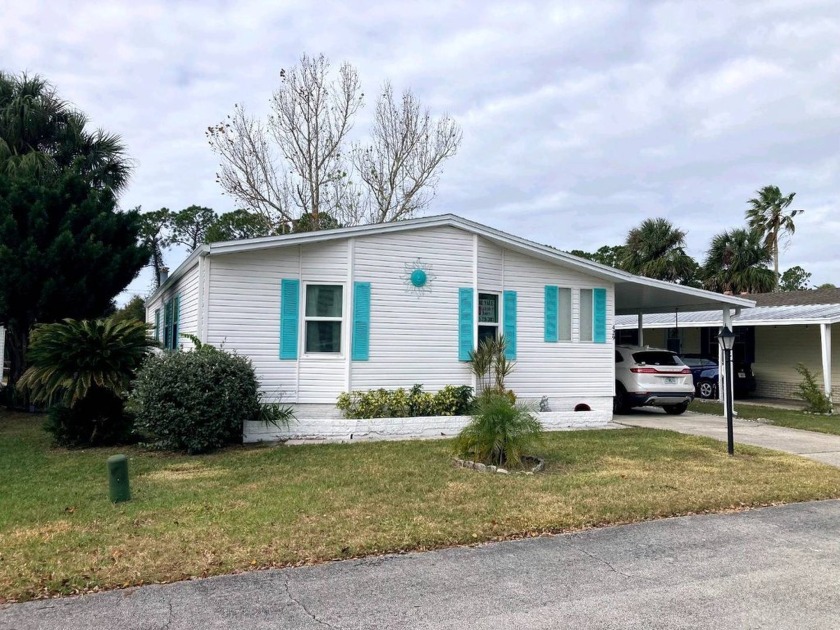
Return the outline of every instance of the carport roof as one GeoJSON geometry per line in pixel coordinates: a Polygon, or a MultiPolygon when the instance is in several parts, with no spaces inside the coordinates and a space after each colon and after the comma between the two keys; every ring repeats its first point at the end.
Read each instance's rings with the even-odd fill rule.
{"type": "MultiPolygon", "coordinates": [[[[770,306],[759,306],[745,310],[733,316],[733,326],[763,326],[825,324],[840,323],[840,304],[800,304],[798,305],[770,306]]],[[[681,311],[644,316],[643,327],[648,328],[703,327],[718,327],[722,325],[721,311],[685,312],[681,311]]],[[[636,329],[638,324],[637,316],[625,316],[616,317],[616,329],[636,329]]]]}

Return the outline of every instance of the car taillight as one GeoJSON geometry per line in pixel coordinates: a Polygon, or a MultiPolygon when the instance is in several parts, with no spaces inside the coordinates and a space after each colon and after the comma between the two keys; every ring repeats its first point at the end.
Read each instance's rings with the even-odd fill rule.
{"type": "Polygon", "coordinates": [[[688,368],[683,368],[685,369],[681,370],[680,374],[691,374],[691,370],[688,368]]]}
{"type": "Polygon", "coordinates": [[[645,367],[637,368],[631,368],[630,371],[634,373],[650,374],[654,374],[659,372],[655,368],[645,367]]]}

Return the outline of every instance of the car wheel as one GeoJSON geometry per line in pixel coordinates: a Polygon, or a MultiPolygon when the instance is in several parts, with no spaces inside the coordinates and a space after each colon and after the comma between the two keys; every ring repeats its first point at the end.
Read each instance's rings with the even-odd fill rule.
{"type": "Polygon", "coordinates": [[[628,412],[629,408],[627,402],[626,391],[623,385],[619,381],[616,384],[616,393],[614,397],[613,412],[615,414],[623,414],[628,412]]]}
{"type": "Polygon", "coordinates": [[[689,403],[685,402],[677,405],[670,405],[662,406],[665,412],[670,415],[678,415],[682,414],[687,410],[689,403]]]}
{"type": "Polygon", "coordinates": [[[703,379],[699,382],[697,386],[697,393],[700,398],[706,399],[710,399],[717,398],[716,387],[713,381],[703,379]]]}

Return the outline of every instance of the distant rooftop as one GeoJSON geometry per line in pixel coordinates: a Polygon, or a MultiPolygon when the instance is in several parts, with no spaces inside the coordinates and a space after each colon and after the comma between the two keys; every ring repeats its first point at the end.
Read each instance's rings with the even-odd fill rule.
{"type": "Polygon", "coordinates": [[[745,297],[756,300],[756,307],[769,306],[808,305],[840,304],[840,288],[832,288],[828,289],[820,289],[796,291],[753,294],[745,297]]]}

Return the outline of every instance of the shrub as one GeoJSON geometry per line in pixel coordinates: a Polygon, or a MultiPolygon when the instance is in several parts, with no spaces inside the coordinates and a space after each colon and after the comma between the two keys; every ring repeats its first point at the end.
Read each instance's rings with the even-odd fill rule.
{"type": "Polygon", "coordinates": [[[527,406],[512,403],[508,396],[497,391],[491,390],[479,396],[476,412],[469,424],[461,431],[456,440],[456,448],[461,456],[488,464],[512,468],[519,467],[526,450],[538,441],[542,433],[542,426],[527,406]]]}
{"type": "Polygon", "coordinates": [[[447,385],[435,394],[433,403],[434,413],[429,415],[439,415],[446,416],[465,415],[469,413],[474,401],[473,392],[473,388],[465,385],[459,386],[447,385]]]}
{"type": "Polygon", "coordinates": [[[131,399],[131,407],[136,415],[136,425],[156,447],[196,454],[210,451],[228,444],[241,442],[243,421],[265,419],[267,411],[262,411],[257,379],[249,359],[205,345],[193,351],[165,353],[149,358],[139,373],[131,399]]]}
{"type": "Polygon", "coordinates": [[[379,389],[367,391],[356,391],[344,393],[338,396],[337,406],[347,418],[360,419],[387,417],[411,417],[441,415],[462,415],[468,413],[473,401],[472,388],[468,386],[456,386],[448,385],[435,394],[424,392],[421,385],[417,384],[407,391],[403,387],[393,390],[379,389]]]}
{"type": "Polygon", "coordinates": [[[134,421],[132,415],[124,411],[124,400],[107,391],[98,388],[93,390],[73,407],[58,403],[49,408],[47,419],[44,424],[44,429],[53,435],[55,442],[61,445],[70,447],[111,445],[136,441],[136,437],[132,432],[134,421]]]}
{"type": "Polygon", "coordinates": [[[802,400],[806,403],[806,410],[813,413],[826,414],[832,413],[832,404],[830,399],[822,390],[810,370],[804,364],[800,363],[796,366],[796,371],[803,377],[803,381],[798,385],[798,391],[793,394],[802,400]]]}
{"type": "Polygon", "coordinates": [[[132,418],[124,412],[124,400],[137,370],[156,344],[148,335],[148,327],[144,322],[107,319],[93,321],[66,319],[58,323],[38,325],[32,332],[27,357],[31,364],[18,383],[19,389],[30,395],[34,404],[52,406],[45,428],[51,433],[59,444],[70,446],[115,444],[130,439],[132,418]]]}

